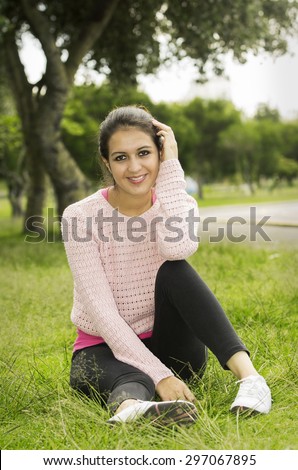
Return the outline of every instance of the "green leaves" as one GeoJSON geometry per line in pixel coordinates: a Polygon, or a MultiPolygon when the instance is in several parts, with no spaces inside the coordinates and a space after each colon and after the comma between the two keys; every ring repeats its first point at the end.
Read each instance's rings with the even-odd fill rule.
{"type": "MultiPolygon", "coordinates": [[[[116,9],[100,37],[94,44],[90,44],[90,54],[84,58],[90,66],[109,76],[114,83],[126,83],[135,84],[137,75],[141,73],[154,73],[161,62],[174,58],[190,57],[196,62],[198,69],[198,78],[203,77],[207,63],[212,65],[215,72],[219,74],[223,71],[222,58],[225,53],[232,51],[235,58],[241,62],[245,62],[248,51],[257,52],[261,50],[276,54],[284,53],[287,47],[286,36],[297,33],[297,0],[254,0],[249,2],[241,0],[172,0],[162,4],[156,0],[151,0],[149,5],[147,0],[126,0],[119,2],[116,9]],[[167,51],[160,52],[162,37],[168,44],[167,51]]],[[[60,49],[69,52],[71,48],[78,40],[82,31],[106,14],[107,1],[84,0],[72,1],[45,0],[42,4],[44,8],[38,8],[38,2],[32,2],[51,24],[51,33],[60,49]]],[[[30,24],[30,18],[26,16],[21,2],[17,0],[0,0],[0,31],[5,31],[10,26],[21,32],[26,24],[34,35],[38,34],[30,24]]]]}

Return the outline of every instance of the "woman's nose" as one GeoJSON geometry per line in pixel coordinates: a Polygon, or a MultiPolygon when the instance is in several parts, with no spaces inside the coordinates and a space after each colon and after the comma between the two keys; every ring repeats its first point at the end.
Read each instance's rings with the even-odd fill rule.
{"type": "Polygon", "coordinates": [[[129,160],[128,169],[130,172],[135,173],[139,171],[141,167],[141,165],[140,160],[137,158],[130,158],[129,160]]]}

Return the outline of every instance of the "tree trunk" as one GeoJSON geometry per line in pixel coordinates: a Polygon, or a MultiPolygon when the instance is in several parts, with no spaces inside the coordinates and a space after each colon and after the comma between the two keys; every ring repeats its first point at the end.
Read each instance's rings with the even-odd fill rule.
{"type": "Polygon", "coordinates": [[[75,74],[83,58],[90,50],[94,44],[103,34],[120,0],[105,0],[101,2],[94,0],[92,7],[92,21],[87,20],[79,36],[69,49],[69,57],[65,64],[61,59],[61,52],[56,43],[56,38],[52,31],[51,21],[36,7],[35,3],[28,0],[20,1],[22,11],[33,33],[39,40],[47,60],[46,70],[41,80],[33,86],[29,83],[22,63],[19,56],[17,36],[12,27],[3,35],[3,41],[6,58],[6,66],[10,79],[10,83],[16,102],[18,111],[22,121],[22,126],[26,144],[28,169],[30,181],[25,224],[27,229],[34,227],[34,223],[42,213],[43,206],[45,199],[45,172],[48,174],[53,185],[57,202],[58,215],[61,216],[66,206],[87,195],[89,187],[88,180],[68,152],[61,139],[60,125],[69,90],[73,82],[75,74]]]}
{"type": "Polygon", "coordinates": [[[61,138],[52,138],[50,133],[47,133],[45,128],[45,132],[42,137],[42,156],[47,173],[49,176],[55,193],[58,217],[61,217],[64,210],[67,206],[87,196],[90,188],[90,183],[71,156],[61,140],[61,138]]]}
{"type": "MultiPolygon", "coordinates": [[[[65,208],[70,204],[86,196],[89,188],[88,181],[79,168],[61,141],[60,132],[53,132],[54,125],[51,121],[52,113],[49,113],[47,119],[43,119],[41,115],[40,108],[34,116],[27,116],[27,121],[31,121],[30,130],[26,126],[25,133],[25,138],[27,157],[27,165],[29,177],[29,183],[24,227],[26,231],[41,231],[40,227],[43,214],[44,206],[46,202],[46,174],[48,175],[53,186],[56,199],[57,209],[58,216],[61,216],[65,208]]],[[[57,114],[55,114],[56,122],[57,124],[57,114]]]]}
{"type": "Polygon", "coordinates": [[[35,132],[36,128],[36,104],[33,98],[31,86],[29,84],[19,57],[15,37],[13,32],[9,32],[4,38],[4,50],[5,54],[7,71],[12,92],[22,124],[22,128],[24,139],[26,156],[25,161],[28,173],[27,198],[27,204],[23,228],[24,232],[31,231],[40,232],[40,217],[42,215],[45,198],[45,176],[43,164],[41,160],[35,132]]]}
{"type": "Polygon", "coordinates": [[[24,189],[24,183],[21,177],[17,174],[12,173],[7,181],[8,189],[8,198],[11,205],[12,213],[12,218],[16,218],[23,217],[24,213],[22,205],[22,197],[24,189]]]}
{"type": "Polygon", "coordinates": [[[27,192],[27,199],[24,223],[24,232],[33,232],[42,233],[42,218],[41,220],[46,197],[46,187],[45,183],[46,179],[43,163],[40,158],[39,152],[34,143],[27,145],[27,156],[26,160],[29,182],[27,192]]]}
{"type": "Polygon", "coordinates": [[[61,136],[61,121],[68,93],[68,87],[58,90],[49,89],[39,105],[37,130],[40,153],[46,171],[52,183],[56,199],[58,215],[61,216],[64,210],[68,205],[77,201],[87,196],[90,185],[88,180],[68,151],[62,141],[61,136]]]}

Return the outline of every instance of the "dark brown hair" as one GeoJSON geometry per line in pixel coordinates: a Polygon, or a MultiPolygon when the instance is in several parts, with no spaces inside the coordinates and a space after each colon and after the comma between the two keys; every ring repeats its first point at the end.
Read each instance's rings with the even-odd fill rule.
{"type": "Polygon", "coordinates": [[[142,106],[125,106],[114,109],[110,112],[100,126],[99,139],[99,147],[100,155],[108,161],[109,151],[108,147],[110,139],[114,133],[120,129],[127,128],[137,128],[150,136],[159,150],[159,138],[156,134],[156,129],[152,123],[153,116],[142,106]]]}

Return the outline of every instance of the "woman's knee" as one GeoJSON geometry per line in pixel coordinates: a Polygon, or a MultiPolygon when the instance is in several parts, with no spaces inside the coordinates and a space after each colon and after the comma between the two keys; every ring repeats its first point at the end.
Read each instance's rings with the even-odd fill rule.
{"type": "Polygon", "coordinates": [[[108,404],[113,406],[117,408],[124,400],[131,399],[137,399],[145,401],[148,401],[153,399],[155,395],[155,386],[153,381],[148,375],[143,373],[141,372],[135,372],[121,376],[117,381],[109,396],[108,400],[108,404]]]}
{"type": "Polygon", "coordinates": [[[157,273],[156,280],[157,283],[170,282],[168,281],[172,279],[174,280],[180,277],[185,271],[185,270],[190,268],[190,266],[187,262],[186,260],[176,260],[174,261],[165,261],[160,267],[157,273]]]}
{"type": "MultiPolygon", "coordinates": [[[[70,373],[70,386],[75,390],[90,397],[99,396],[105,400],[115,390],[126,390],[129,392],[138,394],[138,390],[142,390],[146,397],[153,398],[155,391],[155,386],[153,380],[145,373],[126,364],[122,364],[117,370],[114,367],[112,371],[102,370],[98,362],[94,356],[88,354],[83,350],[73,358],[70,373]]],[[[142,399],[141,395],[139,398],[142,399]]]]}
{"type": "Polygon", "coordinates": [[[137,370],[120,375],[114,383],[114,385],[111,391],[117,388],[126,388],[137,391],[141,388],[146,390],[148,395],[154,396],[155,392],[155,386],[153,381],[150,376],[141,371],[137,370]]]}

